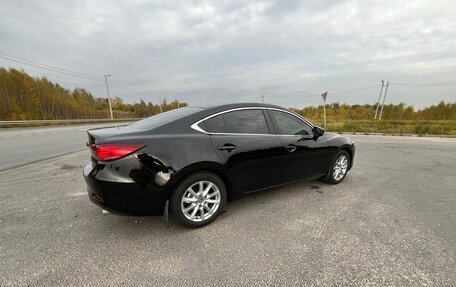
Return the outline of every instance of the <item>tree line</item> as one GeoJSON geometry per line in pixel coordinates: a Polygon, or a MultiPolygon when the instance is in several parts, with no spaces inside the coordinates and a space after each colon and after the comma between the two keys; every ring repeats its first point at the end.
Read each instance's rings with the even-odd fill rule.
{"type": "MultiPolygon", "coordinates": [[[[108,118],[109,114],[108,98],[94,97],[88,90],[81,88],[76,88],[72,90],[50,81],[44,77],[39,78],[30,76],[26,72],[11,68],[11,69],[0,68],[0,120],[16,120],[87,119],[93,119],[108,118]]],[[[181,107],[187,106],[187,103],[175,101],[169,103],[165,100],[160,105],[149,102],[142,101],[132,104],[124,103],[121,98],[117,97],[111,99],[114,118],[139,118],[151,116],[158,113],[181,107]]]]}
{"type": "MultiPolygon", "coordinates": [[[[32,77],[22,70],[0,68],[0,120],[66,119],[89,119],[108,118],[109,114],[108,102],[107,98],[94,97],[90,92],[82,88],[68,89],[43,77],[32,77]]],[[[415,110],[413,106],[403,103],[384,105],[382,120],[456,120],[456,103],[447,103],[443,102],[421,109],[415,110]]],[[[116,97],[110,100],[115,118],[141,118],[160,113],[160,108],[165,111],[188,105],[187,103],[175,101],[169,102],[163,101],[161,105],[149,103],[142,100],[138,103],[129,104],[123,102],[122,98],[116,97]]],[[[328,120],[340,122],[350,120],[373,120],[377,105],[352,105],[333,103],[326,105],[328,120]]],[[[320,123],[323,119],[323,105],[318,106],[309,106],[302,109],[292,109],[313,121],[320,123]]]]}
{"type": "MultiPolygon", "coordinates": [[[[383,120],[420,120],[424,121],[435,120],[456,120],[456,103],[446,103],[442,101],[436,105],[432,105],[421,109],[415,110],[413,106],[404,103],[396,104],[389,104],[384,106],[382,117],[383,120]]],[[[373,120],[376,112],[377,106],[368,104],[362,105],[351,105],[335,103],[326,105],[327,120],[339,122],[350,120],[373,120]]],[[[292,109],[296,112],[315,122],[321,122],[323,119],[323,105],[311,106],[300,109],[292,109]]],[[[380,113],[381,105],[378,110],[377,119],[380,113]]]]}

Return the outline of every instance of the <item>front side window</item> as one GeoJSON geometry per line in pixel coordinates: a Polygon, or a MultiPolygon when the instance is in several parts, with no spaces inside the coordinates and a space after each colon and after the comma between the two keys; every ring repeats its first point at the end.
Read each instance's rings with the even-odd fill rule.
{"type": "Polygon", "coordinates": [[[285,135],[313,135],[312,128],[304,122],[298,118],[290,114],[281,111],[271,110],[270,112],[275,119],[277,123],[278,129],[278,134],[285,135]]]}
{"type": "Polygon", "coordinates": [[[223,114],[223,118],[225,122],[228,133],[234,133],[257,134],[269,134],[267,123],[262,110],[258,109],[253,109],[251,110],[241,110],[225,113],[223,114]]]}

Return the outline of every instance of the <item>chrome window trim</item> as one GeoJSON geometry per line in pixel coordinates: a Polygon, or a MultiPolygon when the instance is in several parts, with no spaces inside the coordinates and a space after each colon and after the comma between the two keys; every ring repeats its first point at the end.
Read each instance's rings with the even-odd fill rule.
{"type": "Polygon", "coordinates": [[[208,132],[207,132],[197,125],[202,121],[195,123],[191,125],[191,128],[197,131],[208,134],[208,132]]]}
{"type": "Polygon", "coordinates": [[[301,136],[299,135],[290,135],[268,134],[259,134],[237,133],[214,133],[208,132],[202,129],[199,125],[202,122],[211,118],[230,112],[241,110],[251,110],[255,109],[266,110],[274,110],[282,112],[287,113],[297,118],[302,121],[312,129],[313,129],[314,125],[313,125],[304,118],[299,115],[283,109],[267,107],[257,107],[253,106],[251,107],[247,107],[235,108],[219,112],[206,117],[194,123],[189,127],[199,132],[210,135],[235,135],[258,136],[301,136]]]}
{"type": "Polygon", "coordinates": [[[200,127],[199,128],[198,124],[204,121],[222,114],[235,111],[242,110],[247,110],[258,109],[263,110],[267,108],[265,107],[255,107],[253,106],[251,107],[234,108],[232,109],[226,110],[213,114],[202,119],[198,121],[191,125],[191,128],[200,132],[211,135],[270,135],[274,136],[276,134],[257,134],[237,133],[211,133],[204,130],[200,127]]]}
{"type": "Polygon", "coordinates": [[[306,124],[311,128],[313,129],[314,125],[312,124],[303,117],[298,114],[293,113],[289,111],[277,108],[268,108],[266,109],[273,110],[274,110],[287,113],[297,118],[302,121],[306,124]]]}

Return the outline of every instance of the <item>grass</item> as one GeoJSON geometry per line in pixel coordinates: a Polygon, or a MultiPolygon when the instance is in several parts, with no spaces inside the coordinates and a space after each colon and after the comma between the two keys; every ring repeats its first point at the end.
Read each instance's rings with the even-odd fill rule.
{"type": "MultiPolygon", "coordinates": [[[[416,121],[394,120],[383,120],[379,121],[367,120],[350,120],[334,122],[328,119],[327,124],[327,130],[335,132],[354,132],[377,133],[409,134],[428,135],[449,135],[456,136],[456,121],[416,121]]],[[[315,121],[317,124],[319,121],[315,121]]]]}

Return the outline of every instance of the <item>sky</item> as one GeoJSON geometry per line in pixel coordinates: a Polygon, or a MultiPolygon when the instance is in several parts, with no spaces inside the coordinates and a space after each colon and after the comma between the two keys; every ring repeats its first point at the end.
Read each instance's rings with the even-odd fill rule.
{"type": "Polygon", "coordinates": [[[347,1],[330,0],[308,1],[181,1],[177,0],[155,1],[104,1],[88,0],[42,1],[1,0],[0,9],[0,66],[20,68],[35,76],[44,76],[69,88],[80,87],[88,89],[95,96],[106,97],[104,74],[110,74],[112,96],[120,96],[126,102],[137,102],[141,99],[155,103],[161,99],[185,101],[191,105],[207,105],[236,102],[261,102],[263,94],[265,102],[291,107],[301,107],[322,104],[321,93],[328,91],[328,101],[352,104],[374,103],[378,100],[381,80],[390,81],[386,101],[396,103],[402,102],[419,107],[435,104],[441,100],[456,102],[456,0],[411,1],[373,1],[369,0],[347,1]],[[5,59],[5,54],[23,59],[95,76],[95,80],[50,71],[5,59]],[[454,84],[428,86],[400,85],[396,83],[417,84],[454,84]]]}

